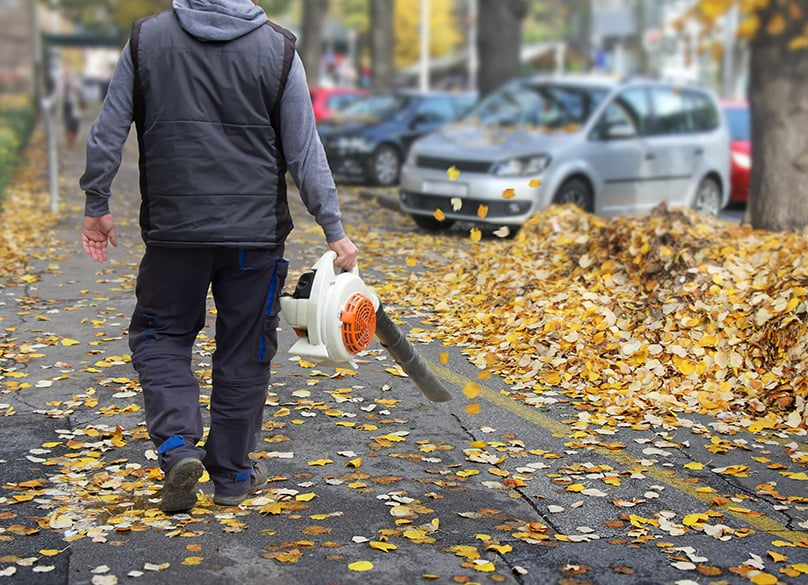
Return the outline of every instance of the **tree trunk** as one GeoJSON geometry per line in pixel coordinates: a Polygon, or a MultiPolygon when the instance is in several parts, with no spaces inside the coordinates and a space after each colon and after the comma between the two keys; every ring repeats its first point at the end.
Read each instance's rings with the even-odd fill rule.
{"type": "Polygon", "coordinates": [[[527,4],[525,0],[479,0],[478,11],[478,28],[477,47],[479,67],[478,78],[478,90],[480,97],[485,96],[503,83],[520,75],[521,26],[527,11],[527,4]]]}
{"type": "Polygon", "coordinates": [[[306,72],[309,87],[320,85],[321,64],[323,51],[322,36],[323,25],[328,11],[329,0],[303,0],[302,34],[300,55],[306,72]]]}
{"type": "Polygon", "coordinates": [[[371,0],[370,7],[370,42],[371,64],[371,91],[385,91],[393,88],[395,75],[394,62],[394,47],[395,43],[394,26],[394,0],[371,0]]]}
{"type": "MultiPolygon", "coordinates": [[[[752,128],[752,172],[748,205],[752,228],[774,231],[800,230],[808,224],[808,108],[808,49],[789,50],[789,42],[801,34],[806,24],[805,17],[789,22],[785,31],[771,35],[767,30],[767,26],[779,4],[772,3],[772,8],[759,11],[760,21],[759,32],[751,43],[749,96],[752,128]]],[[[808,0],[797,0],[804,14],[808,14],[808,0]]]]}

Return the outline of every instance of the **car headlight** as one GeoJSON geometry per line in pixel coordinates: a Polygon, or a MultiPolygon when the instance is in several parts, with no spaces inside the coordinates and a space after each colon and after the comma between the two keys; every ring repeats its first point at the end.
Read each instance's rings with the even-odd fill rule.
{"type": "Polygon", "coordinates": [[[373,149],[373,145],[366,138],[355,136],[357,137],[343,137],[339,138],[334,142],[337,149],[347,152],[369,152],[373,149]]]}
{"type": "Polygon", "coordinates": [[[493,169],[493,174],[502,177],[523,176],[540,174],[548,167],[551,161],[551,157],[546,154],[514,158],[502,161],[496,164],[493,169]]]}
{"type": "Polygon", "coordinates": [[[732,158],[735,164],[743,168],[747,169],[751,168],[751,159],[750,155],[742,153],[734,152],[732,154],[732,158]]]}

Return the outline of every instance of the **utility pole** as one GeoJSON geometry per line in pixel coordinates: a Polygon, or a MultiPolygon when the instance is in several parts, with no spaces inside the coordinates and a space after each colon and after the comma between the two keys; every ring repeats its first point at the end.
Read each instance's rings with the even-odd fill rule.
{"type": "Polygon", "coordinates": [[[420,82],[419,84],[421,91],[427,91],[429,88],[429,46],[430,42],[429,35],[429,0],[420,0],[420,82]]]}
{"type": "Polygon", "coordinates": [[[467,41],[468,61],[468,91],[476,91],[477,87],[478,53],[477,55],[477,33],[478,19],[477,0],[468,0],[468,28],[467,33],[468,37],[467,41]]]}

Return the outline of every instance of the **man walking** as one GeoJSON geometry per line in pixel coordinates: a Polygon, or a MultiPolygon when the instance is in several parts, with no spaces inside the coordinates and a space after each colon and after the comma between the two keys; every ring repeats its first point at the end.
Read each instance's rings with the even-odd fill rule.
{"type": "Polygon", "coordinates": [[[271,360],[277,351],[278,300],[288,271],[283,246],[293,226],[287,201],[285,175],[289,170],[308,210],[322,228],[329,247],[338,254],[334,265],[345,270],[355,267],[358,252],[342,225],[336,189],[316,130],[306,79],[291,33],[270,22],[256,0],[173,0],[173,9],[136,21],[116,68],[100,114],[90,130],[87,145],[87,166],[79,184],[86,194],[82,241],[85,252],[98,262],[107,259],[108,244],[117,245],[115,225],[109,209],[112,181],[119,168],[124,144],[134,120],[138,137],[141,199],[140,228],[146,246],[139,270],[136,288],[137,303],[130,322],[129,343],[143,392],[147,426],[165,475],[161,508],[167,513],[190,509],[196,502],[196,483],[206,467],[214,485],[214,503],[236,506],[266,482],[267,468],[250,458],[260,433],[271,360]],[[198,384],[191,365],[194,340],[204,324],[209,286],[217,309],[209,433],[204,443],[198,384]]]}

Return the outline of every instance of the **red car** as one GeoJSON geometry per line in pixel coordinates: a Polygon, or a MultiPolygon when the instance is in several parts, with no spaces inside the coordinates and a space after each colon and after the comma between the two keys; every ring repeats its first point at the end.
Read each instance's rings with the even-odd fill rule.
{"type": "Polygon", "coordinates": [[[745,203],[748,196],[751,166],[750,117],[748,104],[744,101],[722,101],[722,107],[729,125],[731,137],[731,188],[730,201],[734,203],[745,203]]]}
{"type": "Polygon", "coordinates": [[[343,109],[347,106],[368,95],[368,91],[360,88],[342,87],[315,87],[310,89],[311,99],[315,116],[317,122],[331,118],[337,112],[343,109]]]}

